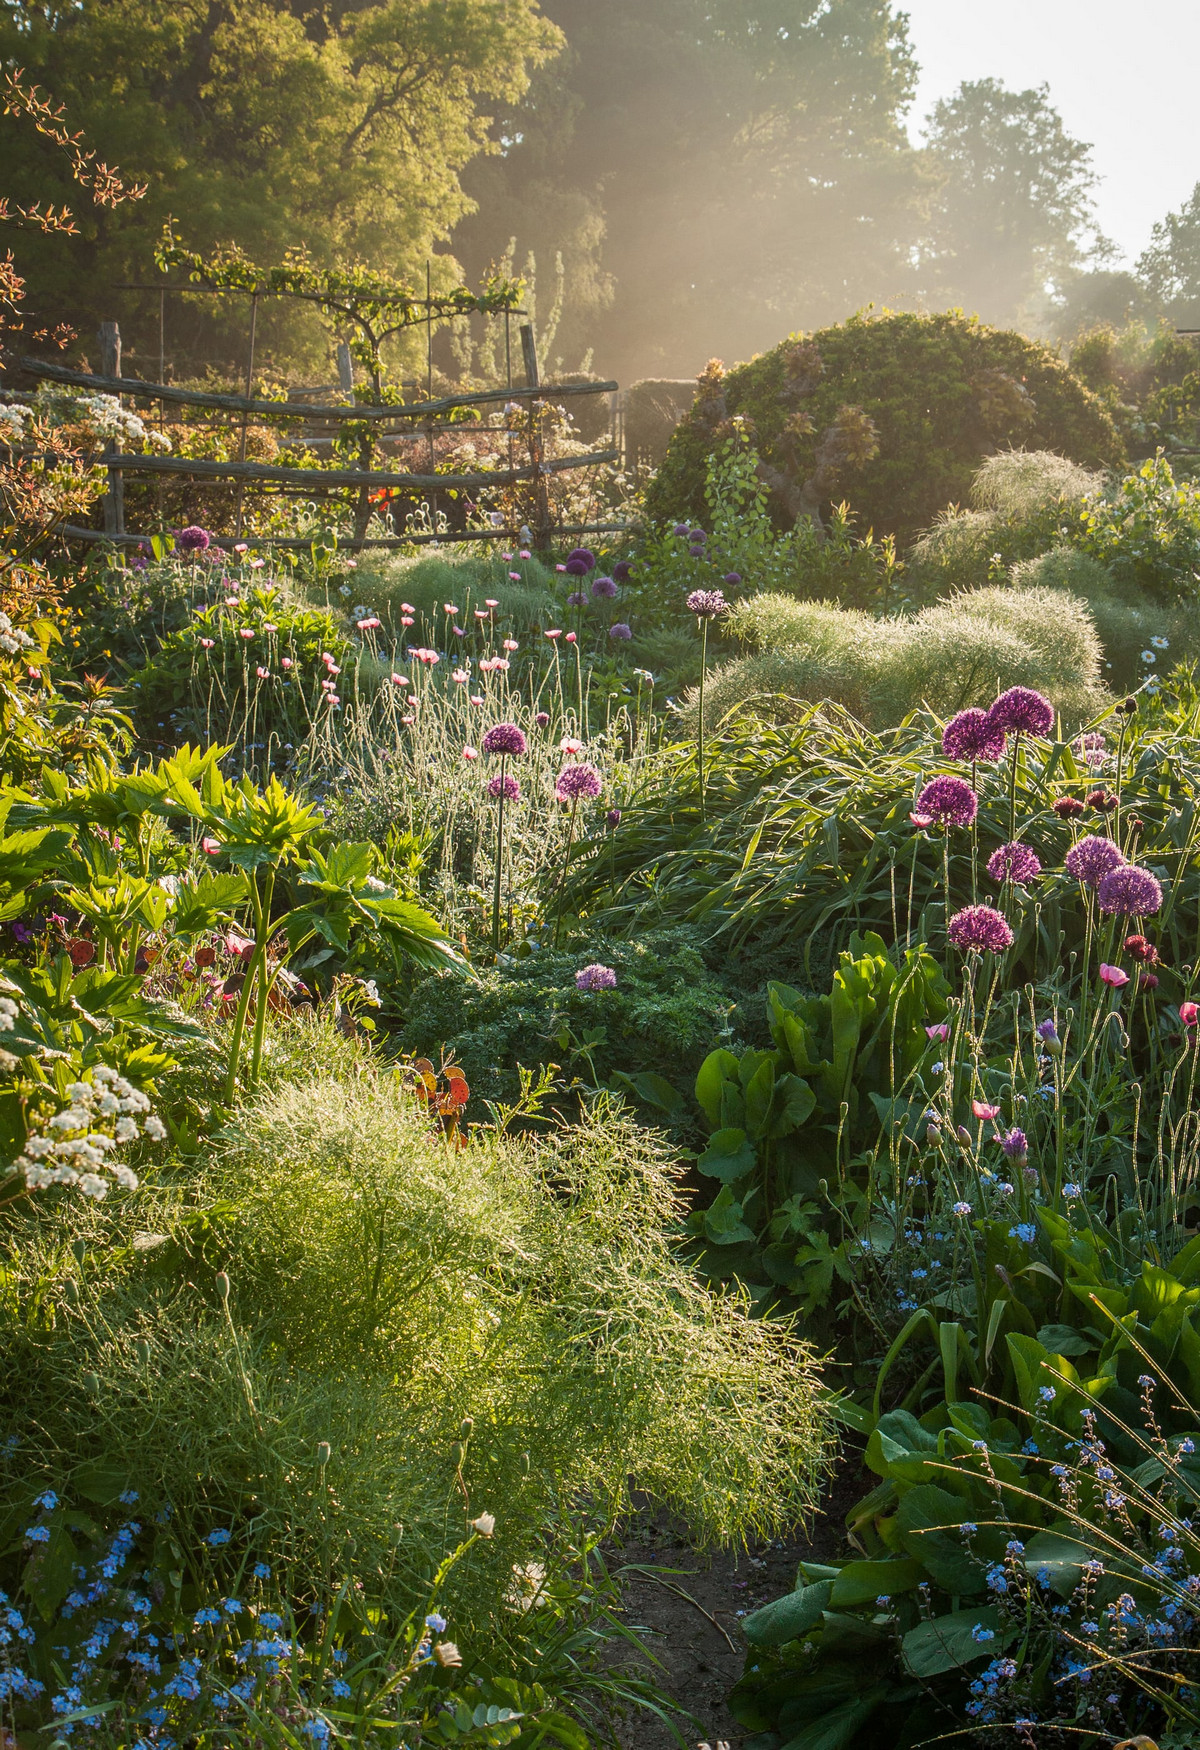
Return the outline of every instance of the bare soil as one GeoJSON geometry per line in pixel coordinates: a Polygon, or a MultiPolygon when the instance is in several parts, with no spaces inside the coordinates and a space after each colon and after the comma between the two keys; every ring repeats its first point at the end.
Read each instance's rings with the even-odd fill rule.
{"type": "MultiPolygon", "coordinates": [[[[727,1695],[742,1673],[747,1649],[739,1628],[741,1617],[794,1588],[800,1560],[829,1561],[845,1554],[843,1515],[864,1490],[858,1455],[848,1451],[826,1491],[820,1515],[807,1532],[734,1551],[698,1552],[670,1517],[648,1510],[629,1527],[623,1542],[608,1552],[612,1570],[646,1568],[654,1573],[627,1572],[622,1587],[628,1625],[648,1629],[647,1648],[659,1665],[646,1664],[646,1673],[656,1685],[695,1718],[695,1726],[680,1715],[675,1724],[690,1750],[706,1744],[713,1750],[740,1750],[747,1736],[728,1711],[727,1695]]],[[[679,1738],[649,1714],[639,1712],[616,1725],[620,1750],[679,1750],[679,1738]]]]}

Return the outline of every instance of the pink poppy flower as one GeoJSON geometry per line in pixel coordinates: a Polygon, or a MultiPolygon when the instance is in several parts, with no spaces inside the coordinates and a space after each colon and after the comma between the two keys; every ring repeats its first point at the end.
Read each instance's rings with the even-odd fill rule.
{"type": "Polygon", "coordinates": [[[406,628],[411,626],[415,623],[413,617],[407,615],[402,617],[401,623],[402,627],[406,628]]]}
{"type": "Polygon", "coordinates": [[[452,673],[451,678],[454,683],[460,685],[465,684],[470,678],[469,673],[466,669],[456,668],[452,673]]]}
{"type": "Polygon", "coordinates": [[[494,610],[500,605],[499,600],[495,598],[485,598],[485,604],[488,609],[494,610]]]}
{"type": "Polygon", "coordinates": [[[281,667],[286,670],[290,670],[293,665],[293,660],[289,657],[283,657],[281,660],[281,667]]]}
{"type": "Polygon", "coordinates": [[[466,745],[463,750],[462,757],[465,761],[470,762],[475,760],[479,757],[477,749],[470,745],[466,745]]]}
{"type": "Polygon", "coordinates": [[[527,560],[531,558],[531,551],[523,548],[519,553],[519,558],[523,560],[527,560]]]}
{"type": "Polygon", "coordinates": [[[402,613],[409,614],[415,614],[416,610],[413,604],[405,603],[401,604],[402,613]]]}
{"type": "Polygon", "coordinates": [[[474,706],[482,706],[485,702],[483,696],[477,695],[471,695],[469,699],[469,703],[474,706]]]}
{"type": "Polygon", "coordinates": [[[204,853],[208,855],[216,855],[221,849],[221,841],[213,837],[202,837],[201,844],[201,848],[204,853]]]}
{"type": "Polygon", "coordinates": [[[248,551],[248,544],[244,542],[236,543],[233,550],[238,553],[242,554],[248,551]]]}
{"type": "Polygon", "coordinates": [[[240,635],[242,639],[248,641],[253,639],[254,633],[252,629],[242,628],[240,631],[240,635]]]}
{"type": "Polygon", "coordinates": [[[972,1114],[978,1119],[985,1121],[993,1121],[999,1114],[1001,1108],[997,1105],[988,1103],[977,1100],[972,1100],[972,1114]]]}
{"type": "Polygon", "coordinates": [[[914,812],[910,812],[909,819],[917,828],[926,828],[932,825],[933,817],[929,815],[914,812]]]}
{"type": "Polygon", "coordinates": [[[950,1037],[950,1028],[948,1024],[943,1022],[924,1026],[929,1041],[945,1042],[950,1037]]]}
{"type": "Polygon", "coordinates": [[[398,688],[406,687],[410,684],[408,677],[397,674],[393,672],[390,676],[390,680],[392,685],[398,688]]]}
{"type": "Polygon", "coordinates": [[[256,669],[257,678],[263,679],[270,678],[270,669],[259,664],[256,669]]]}
{"type": "Polygon", "coordinates": [[[577,642],[577,634],[573,631],[568,631],[565,635],[565,641],[572,644],[577,642]]]}
{"type": "Polygon", "coordinates": [[[1121,988],[1130,982],[1130,975],[1119,967],[1101,963],[1099,970],[1099,975],[1102,981],[1114,989],[1121,988]]]}
{"type": "Polygon", "coordinates": [[[503,649],[512,652],[519,649],[519,645],[518,641],[511,639],[507,639],[503,641],[503,649]]]}
{"type": "Polygon", "coordinates": [[[210,649],[214,647],[214,640],[210,638],[201,638],[199,641],[200,645],[205,649],[210,649]]]}
{"type": "Polygon", "coordinates": [[[1181,1002],[1179,1011],[1181,1020],[1186,1027],[1195,1028],[1200,1020],[1200,1005],[1193,1001],[1181,1002]]]}
{"type": "Polygon", "coordinates": [[[561,629],[547,629],[544,634],[548,640],[555,641],[562,636],[561,629]]]}

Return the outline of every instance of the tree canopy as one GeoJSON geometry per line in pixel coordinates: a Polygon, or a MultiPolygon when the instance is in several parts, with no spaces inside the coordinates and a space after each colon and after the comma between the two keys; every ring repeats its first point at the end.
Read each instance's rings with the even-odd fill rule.
{"type": "MultiPolygon", "coordinates": [[[[24,260],[32,301],[81,322],[115,312],[113,285],[151,276],[151,249],[166,217],[176,216],[187,243],[202,250],[237,243],[267,262],[300,245],[319,261],[360,261],[423,286],[425,263],[469,205],[458,175],[487,144],[491,102],[521,97],[533,72],[562,47],[561,35],[529,0],[7,0],[0,19],[0,55],[49,89],[101,152],[150,185],[141,208],[91,213],[70,252],[52,235],[31,240],[24,260]]],[[[64,199],[63,169],[39,134],[13,120],[2,125],[6,191],[14,200],[64,199]]],[[[455,263],[446,260],[434,272],[456,282],[455,263]]]]}

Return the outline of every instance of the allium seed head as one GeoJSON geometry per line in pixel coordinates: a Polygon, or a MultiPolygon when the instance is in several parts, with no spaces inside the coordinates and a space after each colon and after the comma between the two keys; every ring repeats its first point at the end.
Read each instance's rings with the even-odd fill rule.
{"type": "Polygon", "coordinates": [[[555,792],[557,799],[562,802],[575,802],[595,799],[600,795],[602,787],[602,776],[595,766],[589,763],[580,762],[565,767],[558,777],[555,792]]]}
{"type": "Polygon", "coordinates": [[[916,802],[916,812],[947,825],[967,826],[975,819],[978,803],[976,794],[965,780],[954,776],[940,776],[930,781],[921,791],[916,802]]]}
{"type": "Polygon", "coordinates": [[[986,865],[989,876],[998,883],[1007,880],[1016,885],[1026,885],[1037,877],[1041,872],[1040,860],[1031,847],[1019,841],[1011,841],[995,850],[986,865]]]}
{"type": "Polygon", "coordinates": [[[1014,732],[1022,731],[1041,736],[1049,732],[1054,722],[1054,710],[1049,701],[1034,690],[1018,686],[1007,690],[990,707],[989,714],[997,727],[1014,732]]]}
{"type": "Polygon", "coordinates": [[[1124,864],[1125,859],[1117,846],[1111,839],[1095,835],[1087,835],[1080,839],[1066,854],[1065,865],[1068,872],[1086,885],[1096,888],[1109,872],[1124,864]]]}
{"type": "Polygon", "coordinates": [[[485,733],[481,744],[484,752],[490,755],[521,756],[527,751],[526,737],[516,724],[502,723],[494,726],[485,733]]]}
{"type": "Polygon", "coordinates": [[[962,909],[950,920],[947,930],[948,938],[952,945],[963,951],[981,951],[999,953],[1013,944],[1013,933],[1003,915],[993,908],[985,905],[973,905],[962,909]]]}
{"type": "Polygon", "coordinates": [[[1006,746],[1006,730],[993,721],[989,713],[979,708],[972,708],[960,712],[948,722],[943,732],[942,747],[946,757],[958,760],[991,760],[1000,758],[1006,746]]]}
{"type": "Polygon", "coordinates": [[[1162,886],[1150,872],[1133,864],[1124,864],[1113,869],[1101,879],[1098,889],[1099,910],[1105,915],[1140,917],[1151,916],[1160,910],[1163,899],[1162,886]]]}
{"type": "Polygon", "coordinates": [[[688,595],[686,603],[688,609],[702,619],[715,619],[727,611],[728,605],[721,590],[695,590],[688,595]]]}
{"type": "Polygon", "coordinates": [[[520,783],[510,772],[502,775],[498,774],[489,780],[487,786],[487,794],[493,800],[499,800],[516,801],[520,795],[520,783]]]}

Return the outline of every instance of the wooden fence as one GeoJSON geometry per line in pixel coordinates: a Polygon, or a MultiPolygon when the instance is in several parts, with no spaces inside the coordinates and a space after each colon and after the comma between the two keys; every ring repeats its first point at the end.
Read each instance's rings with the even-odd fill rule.
{"type": "MultiPolygon", "coordinates": [[[[150,534],[127,531],[124,513],[124,480],[130,476],[231,480],[238,484],[235,534],[216,538],[222,546],[243,540],[243,489],[248,484],[270,485],[284,492],[318,496],[353,488],[356,494],[354,537],[338,541],[339,548],[398,547],[417,542],[448,542],[515,538],[515,529],[438,529],[438,494],[499,488],[529,482],[530,515],[525,518],[539,547],[547,547],[556,536],[620,530],[624,523],[553,525],[545,482],[554,475],[621,461],[620,447],[555,458],[544,456],[539,406],[580,396],[618,395],[617,382],[540,384],[532,327],[524,325],[520,333],[527,383],[395,405],[279,401],[181,388],[121,374],[119,328],[113,321],[100,328],[102,370],[98,375],[31,358],[20,359],[20,370],[35,379],[157,405],[199,409],[227,415],[240,423],[239,459],[219,461],[155,454],[126,453],[111,443],[103,454],[109,483],[104,502],[104,531],[68,526],[63,533],[79,541],[113,541],[123,545],[149,543],[150,534]],[[245,461],[247,421],[254,415],[277,424],[321,428],[325,435],[306,434],[299,441],[328,446],[340,428],[351,422],[367,422],[373,438],[427,438],[430,467],[425,471],[390,470],[369,465],[370,440],[362,443],[363,462],[343,469],[282,466],[245,461]],[[453,412],[501,403],[524,407],[529,414],[522,431],[508,431],[509,467],[443,474],[436,469],[436,438],[449,428],[441,422],[453,412]],[[367,540],[366,531],[371,512],[370,493],[389,490],[410,492],[431,505],[434,531],[367,540]],[[517,461],[517,444],[525,450],[525,458],[517,461]]],[[[308,541],[246,538],[246,546],[308,546],[308,541]]],[[[345,360],[340,360],[343,393],[352,389],[345,360]]]]}

